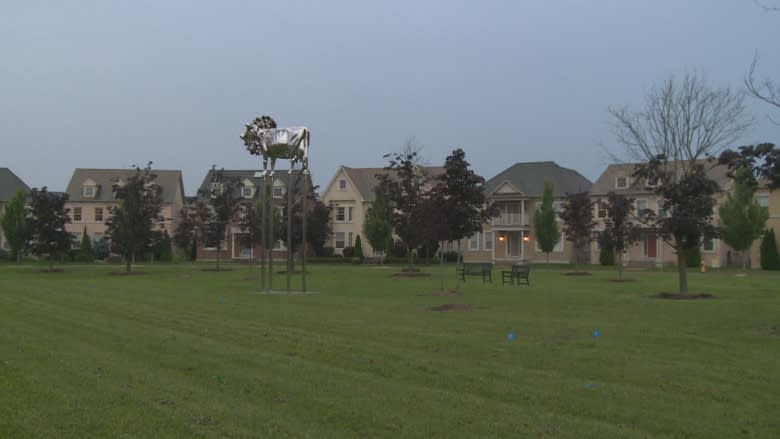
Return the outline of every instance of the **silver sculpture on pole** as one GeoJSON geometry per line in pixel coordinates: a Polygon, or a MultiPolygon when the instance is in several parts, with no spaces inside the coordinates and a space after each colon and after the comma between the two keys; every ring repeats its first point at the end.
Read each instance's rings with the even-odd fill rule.
{"type": "Polygon", "coordinates": [[[269,190],[273,182],[276,159],[286,159],[290,161],[287,188],[287,215],[288,219],[287,232],[288,237],[287,264],[287,291],[291,291],[291,280],[293,255],[292,222],[293,193],[294,187],[292,174],[296,164],[300,163],[304,194],[302,198],[302,243],[303,247],[302,258],[302,290],[306,292],[306,242],[308,183],[308,149],[310,134],[306,127],[277,128],[276,122],[269,116],[256,117],[246,128],[241,137],[251,155],[263,156],[262,234],[261,238],[264,255],[261,259],[261,289],[265,289],[265,251],[268,258],[268,291],[272,291],[272,250],[274,239],[271,221],[271,207],[269,201],[269,190]]]}

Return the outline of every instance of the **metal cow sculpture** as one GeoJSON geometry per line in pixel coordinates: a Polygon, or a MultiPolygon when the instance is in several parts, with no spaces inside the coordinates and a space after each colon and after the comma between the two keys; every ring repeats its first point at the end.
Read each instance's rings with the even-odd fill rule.
{"type": "Polygon", "coordinates": [[[268,163],[270,159],[270,171],[273,176],[276,159],[287,159],[291,161],[291,171],[299,161],[304,169],[308,169],[308,156],[309,132],[305,127],[277,128],[276,123],[269,115],[256,118],[252,123],[246,125],[245,132],[240,136],[244,141],[248,151],[252,154],[262,156],[264,173],[268,172],[268,163]]]}

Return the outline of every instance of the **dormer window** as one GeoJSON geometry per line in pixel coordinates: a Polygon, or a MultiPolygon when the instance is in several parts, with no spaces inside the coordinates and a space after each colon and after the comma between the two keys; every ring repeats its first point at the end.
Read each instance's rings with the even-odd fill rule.
{"type": "Polygon", "coordinates": [[[618,176],[616,179],[615,183],[615,187],[618,189],[626,189],[628,186],[628,177],[624,176],[618,176]]]}
{"type": "Polygon", "coordinates": [[[83,186],[83,196],[92,198],[95,197],[96,189],[97,188],[93,185],[87,185],[83,186]]]}
{"type": "Polygon", "coordinates": [[[339,182],[339,189],[346,189],[347,186],[346,181],[345,179],[340,179],[339,182]]]}
{"type": "Polygon", "coordinates": [[[650,176],[652,177],[648,177],[646,181],[646,187],[649,188],[653,188],[657,187],[658,183],[658,180],[656,176],[650,176]]]}
{"type": "Polygon", "coordinates": [[[253,193],[252,187],[243,186],[242,189],[242,197],[245,198],[252,198],[252,191],[253,193]]]}

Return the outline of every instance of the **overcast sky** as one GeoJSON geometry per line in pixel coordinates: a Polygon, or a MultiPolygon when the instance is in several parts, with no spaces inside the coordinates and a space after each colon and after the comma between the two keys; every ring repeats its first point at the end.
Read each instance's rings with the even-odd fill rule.
{"type": "MultiPolygon", "coordinates": [[[[552,160],[594,180],[609,162],[600,145],[620,152],[611,130],[609,106],[639,107],[649,87],[669,76],[698,71],[714,85],[743,89],[742,81],[756,52],[761,56],[760,74],[780,80],[780,13],[766,11],[750,0],[652,0],[370,1],[366,0],[290,1],[74,1],[0,0],[0,167],[9,167],[29,185],[63,191],[75,167],[123,168],[153,160],[155,169],[182,169],[187,194],[191,196],[212,164],[225,168],[252,169],[260,167],[260,159],[247,153],[239,136],[245,123],[261,113],[273,116],[281,126],[308,126],[311,131],[310,161],[315,183],[325,187],[340,164],[355,167],[384,166],[382,154],[400,150],[406,138],[415,137],[427,162],[438,165],[453,148],[462,147],[475,170],[488,179],[514,162],[552,160]]],[[[780,142],[780,128],[765,119],[774,109],[749,98],[746,104],[758,122],[740,143],[780,142]]],[[[780,6],[778,0],[764,0],[769,5],[780,6]]]]}

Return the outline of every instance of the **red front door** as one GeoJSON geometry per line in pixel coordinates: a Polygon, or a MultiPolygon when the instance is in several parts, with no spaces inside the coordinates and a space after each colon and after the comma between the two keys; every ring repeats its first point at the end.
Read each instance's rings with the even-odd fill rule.
{"type": "Polygon", "coordinates": [[[647,257],[650,258],[656,258],[657,254],[657,241],[655,236],[647,236],[646,241],[647,257]]]}

